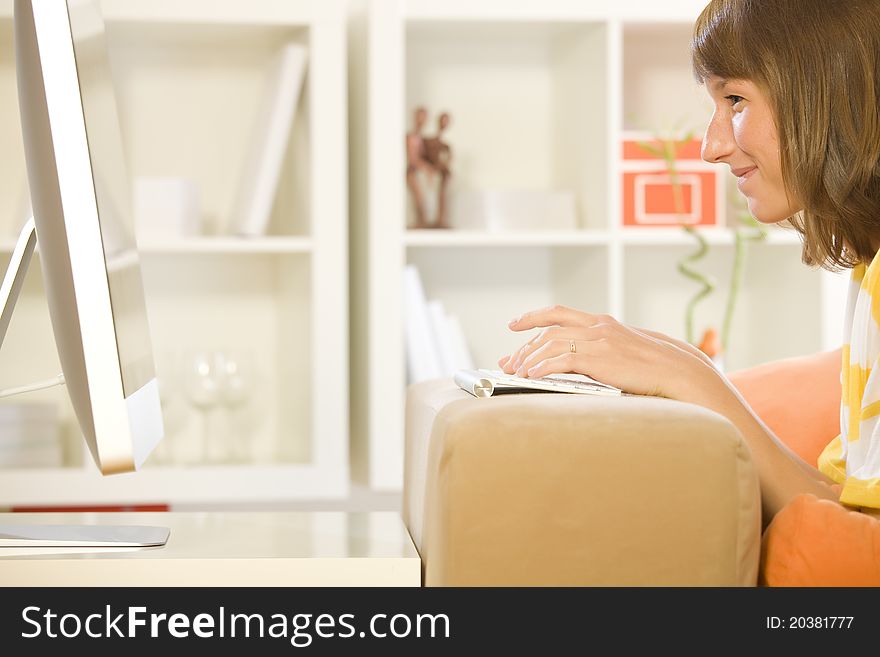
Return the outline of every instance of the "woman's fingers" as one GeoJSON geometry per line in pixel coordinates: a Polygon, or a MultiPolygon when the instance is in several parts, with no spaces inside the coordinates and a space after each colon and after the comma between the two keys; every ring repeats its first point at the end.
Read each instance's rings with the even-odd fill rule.
{"type": "Polygon", "coordinates": [[[518,350],[510,355],[509,359],[501,366],[503,371],[508,374],[514,374],[518,369],[525,358],[546,339],[546,334],[554,329],[545,329],[534,336],[518,350]]]}
{"type": "Polygon", "coordinates": [[[577,353],[579,346],[582,351],[592,342],[609,336],[613,325],[605,324],[597,324],[592,326],[583,328],[572,328],[554,327],[543,330],[537,339],[524,346],[517,354],[515,362],[507,364],[505,370],[509,373],[515,373],[519,376],[534,376],[528,371],[540,360],[550,355],[563,355],[567,353],[577,353]]]}
{"type": "MultiPolygon", "coordinates": [[[[528,378],[538,378],[552,374],[576,372],[584,374],[589,374],[588,363],[591,354],[580,352],[576,353],[549,348],[546,353],[547,357],[537,360],[528,371],[528,378]]],[[[589,341],[584,341],[583,346],[590,345],[589,341]]],[[[581,343],[578,343],[578,348],[581,349],[581,343]]]]}
{"type": "MultiPolygon", "coordinates": [[[[554,305],[541,309],[527,312],[509,323],[509,329],[516,331],[522,331],[537,328],[543,328],[543,330],[510,356],[503,364],[499,361],[500,365],[505,373],[512,374],[519,372],[526,358],[549,340],[561,338],[560,331],[568,331],[575,329],[582,331],[601,325],[612,325],[618,323],[612,316],[588,313],[580,311],[561,305],[554,305]]],[[[588,336],[583,335],[582,339],[592,339],[588,336]]]]}
{"type": "Polygon", "coordinates": [[[562,305],[555,305],[540,309],[527,312],[507,324],[511,330],[520,331],[543,327],[556,326],[589,326],[599,322],[612,320],[611,318],[603,315],[596,315],[580,311],[562,305]]]}
{"type": "MultiPolygon", "coordinates": [[[[517,375],[537,378],[536,371],[536,366],[547,360],[560,357],[564,357],[569,361],[573,361],[576,356],[576,350],[577,340],[552,339],[546,342],[538,348],[533,351],[521,364],[517,371],[517,375]],[[575,350],[572,349],[572,344],[575,344],[575,350]]],[[[585,345],[586,341],[582,340],[580,344],[585,345]]],[[[569,363],[573,366],[573,362],[569,363]]]]}
{"type": "Polygon", "coordinates": [[[518,373],[518,375],[522,375],[520,372],[522,364],[535,350],[539,348],[548,341],[557,337],[561,332],[567,330],[560,327],[552,327],[544,329],[537,334],[512,355],[502,368],[505,373],[510,374],[518,373]]]}

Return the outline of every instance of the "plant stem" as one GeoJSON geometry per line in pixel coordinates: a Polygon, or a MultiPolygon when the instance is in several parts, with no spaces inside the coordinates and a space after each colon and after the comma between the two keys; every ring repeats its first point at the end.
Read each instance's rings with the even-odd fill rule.
{"type": "Polygon", "coordinates": [[[677,267],[678,271],[688,278],[702,285],[701,289],[691,298],[686,307],[685,316],[685,326],[686,340],[691,344],[696,344],[693,324],[694,312],[696,305],[712,292],[716,286],[714,279],[691,268],[688,263],[695,262],[704,257],[708,251],[708,243],[701,233],[692,226],[684,225],[683,230],[694,238],[698,244],[698,250],[678,262],[677,267]]]}
{"type": "Polygon", "coordinates": [[[662,141],[662,155],[669,174],[673,193],[673,202],[676,215],[684,231],[693,237],[698,245],[697,251],[679,261],[677,267],[679,272],[702,286],[688,302],[685,312],[685,332],[687,343],[696,344],[696,337],[694,333],[694,314],[696,306],[716,288],[716,282],[712,277],[702,274],[688,264],[697,262],[708,253],[708,243],[698,229],[684,223],[682,219],[685,210],[683,191],[678,172],[676,157],[676,151],[679,143],[686,143],[692,137],[689,133],[680,140],[668,139],[662,141]]]}

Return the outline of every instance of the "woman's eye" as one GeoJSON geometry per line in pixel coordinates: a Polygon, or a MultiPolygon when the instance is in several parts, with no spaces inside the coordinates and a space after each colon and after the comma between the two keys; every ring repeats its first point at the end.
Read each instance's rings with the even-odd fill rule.
{"type": "Polygon", "coordinates": [[[725,99],[729,101],[733,107],[734,107],[742,101],[744,100],[743,97],[736,95],[732,94],[725,96],[725,99]]]}

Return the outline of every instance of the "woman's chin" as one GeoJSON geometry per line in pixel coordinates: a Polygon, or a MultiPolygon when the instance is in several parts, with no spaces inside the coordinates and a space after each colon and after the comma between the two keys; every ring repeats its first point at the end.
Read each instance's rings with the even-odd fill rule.
{"type": "Polygon", "coordinates": [[[795,212],[788,207],[782,208],[774,208],[768,207],[756,199],[748,198],[748,209],[753,218],[759,222],[766,225],[777,224],[791,217],[795,212]]]}

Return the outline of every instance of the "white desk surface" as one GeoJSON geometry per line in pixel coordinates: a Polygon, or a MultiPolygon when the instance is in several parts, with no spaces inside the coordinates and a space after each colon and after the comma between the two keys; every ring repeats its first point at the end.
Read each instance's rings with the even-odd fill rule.
{"type": "Polygon", "coordinates": [[[0,586],[419,586],[421,582],[421,561],[398,513],[390,512],[352,513],[332,512],[170,512],[166,513],[0,513],[0,524],[104,524],[165,526],[171,530],[167,545],[156,548],[44,548],[38,549],[0,548],[0,586]]]}

